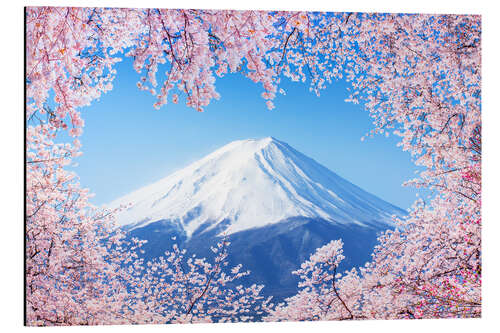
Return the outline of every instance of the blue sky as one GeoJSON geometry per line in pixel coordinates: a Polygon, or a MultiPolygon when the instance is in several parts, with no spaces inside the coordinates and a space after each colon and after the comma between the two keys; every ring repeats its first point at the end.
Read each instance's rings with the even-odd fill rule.
{"type": "Polygon", "coordinates": [[[337,82],[330,86],[319,97],[308,91],[308,85],[282,80],[282,86],[287,92],[286,96],[279,95],[275,101],[276,109],[269,111],[260,95],[262,88],[240,75],[230,75],[217,81],[217,89],[221,96],[220,100],[214,101],[201,113],[187,107],[181,102],[177,105],[170,103],[157,110],[153,109],[154,97],[136,87],[139,76],[133,69],[130,59],[125,59],[118,66],[113,90],[82,110],[85,126],[81,139],[83,155],[75,161],[79,164],[75,168],[83,186],[90,188],[94,194],[93,203],[100,205],[162,178],[234,140],[272,136],[287,143],[358,186],[402,208],[408,208],[415,199],[416,189],[401,186],[404,181],[413,177],[416,167],[411,161],[409,154],[396,147],[397,137],[378,136],[361,142],[360,138],[372,128],[371,120],[362,106],[344,102],[347,96],[346,83],[337,82]]]}

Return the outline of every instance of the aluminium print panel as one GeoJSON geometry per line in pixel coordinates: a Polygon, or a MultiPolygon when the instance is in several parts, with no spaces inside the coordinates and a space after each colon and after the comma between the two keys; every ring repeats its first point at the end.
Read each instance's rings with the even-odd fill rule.
{"type": "Polygon", "coordinates": [[[481,312],[481,16],[453,15],[176,9],[29,7],[25,9],[26,172],[25,239],[25,326],[192,323],[445,318],[480,318],[481,312]]]}

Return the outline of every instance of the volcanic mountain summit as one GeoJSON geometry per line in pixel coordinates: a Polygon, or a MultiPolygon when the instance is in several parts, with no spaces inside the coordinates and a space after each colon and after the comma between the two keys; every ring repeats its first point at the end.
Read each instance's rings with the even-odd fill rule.
{"type": "Polygon", "coordinates": [[[392,225],[391,216],[405,214],[402,210],[384,201],[354,185],[287,144],[272,137],[257,140],[253,139],[235,141],[228,144],[181,170],[112,202],[110,206],[115,207],[121,204],[132,204],[129,209],[119,214],[118,220],[121,225],[132,229],[145,226],[156,221],[167,220],[178,225],[190,237],[194,232],[208,231],[218,227],[219,233],[232,234],[250,229],[264,227],[290,218],[301,217],[324,220],[337,225],[354,225],[365,227],[386,228],[392,225]]]}

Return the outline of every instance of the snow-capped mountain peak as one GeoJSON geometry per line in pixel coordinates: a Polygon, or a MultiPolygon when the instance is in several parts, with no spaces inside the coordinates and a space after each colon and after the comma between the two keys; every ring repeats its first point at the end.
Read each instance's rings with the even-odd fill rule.
{"type": "Polygon", "coordinates": [[[376,225],[391,225],[391,214],[402,215],[404,211],[370,194],[337,175],[310,158],[295,150],[287,144],[272,137],[267,137],[259,140],[251,139],[231,142],[196,162],[150,185],[144,187],[112,202],[109,206],[116,207],[122,204],[131,204],[130,208],[118,215],[119,224],[137,227],[161,220],[169,220],[181,226],[189,237],[200,228],[210,229],[224,222],[225,233],[230,234],[279,222],[292,217],[318,218],[339,224],[354,224],[363,226],[376,225]]]}

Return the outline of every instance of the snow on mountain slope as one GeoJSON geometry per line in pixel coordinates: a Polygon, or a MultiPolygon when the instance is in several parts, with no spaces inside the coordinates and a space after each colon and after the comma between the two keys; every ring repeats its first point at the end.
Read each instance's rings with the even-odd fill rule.
{"type": "Polygon", "coordinates": [[[406,214],[402,210],[359,188],[283,142],[271,137],[258,140],[249,139],[231,142],[200,160],[173,174],[116,200],[109,205],[112,208],[124,204],[131,204],[130,208],[118,215],[119,225],[137,227],[161,220],[169,220],[180,225],[189,237],[200,227],[210,229],[222,222],[229,223],[225,233],[229,234],[278,222],[291,217],[301,216],[309,218],[319,218],[338,224],[374,225],[378,226],[391,225],[391,216],[406,214]]]}

